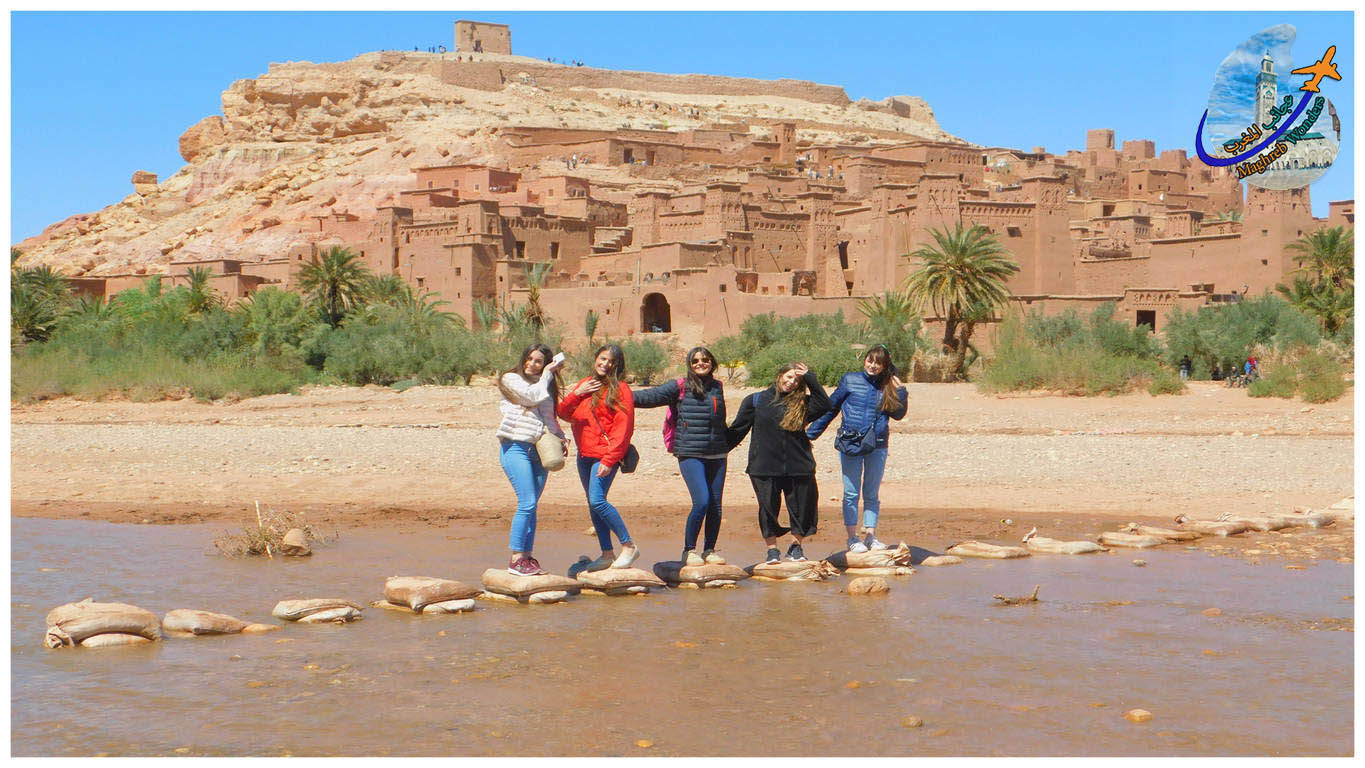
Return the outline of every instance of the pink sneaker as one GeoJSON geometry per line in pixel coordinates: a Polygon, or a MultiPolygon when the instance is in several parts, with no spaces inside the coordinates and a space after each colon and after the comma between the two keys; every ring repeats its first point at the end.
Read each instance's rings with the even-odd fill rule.
{"type": "Polygon", "coordinates": [[[512,561],[508,568],[509,573],[516,576],[532,576],[537,575],[543,572],[538,563],[532,558],[521,556],[512,561]]]}

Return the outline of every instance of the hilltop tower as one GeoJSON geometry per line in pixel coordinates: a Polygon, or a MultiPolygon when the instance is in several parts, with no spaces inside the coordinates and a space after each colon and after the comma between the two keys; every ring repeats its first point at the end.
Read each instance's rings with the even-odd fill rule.
{"type": "Polygon", "coordinates": [[[510,29],[507,25],[463,20],[455,21],[454,50],[466,53],[479,53],[511,54],[510,29]]]}

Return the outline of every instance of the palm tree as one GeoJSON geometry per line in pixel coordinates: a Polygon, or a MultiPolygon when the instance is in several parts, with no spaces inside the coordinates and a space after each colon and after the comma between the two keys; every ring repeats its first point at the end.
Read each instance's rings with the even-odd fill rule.
{"type": "Polygon", "coordinates": [[[473,313],[480,329],[487,330],[491,330],[498,322],[499,314],[497,309],[491,300],[485,299],[475,299],[473,302],[473,313]]]}
{"type": "Polygon", "coordinates": [[[191,314],[200,315],[221,304],[221,301],[211,283],[212,277],[212,271],[207,267],[190,268],[188,272],[189,281],[188,285],[187,308],[191,314]]]}
{"type": "Polygon", "coordinates": [[[542,331],[547,322],[548,318],[540,303],[541,295],[541,290],[547,278],[551,264],[547,262],[539,262],[526,265],[526,274],[528,286],[527,304],[524,310],[525,319],[531,324],[536,341],[542,341],[542,331]]]}
{"type": "Polygon", "coordinates": [[[48,338],[56,322],[58,315],[58,305],[52,297],[32,285],[16,280],[11,283],[11,341],[12,347],[23,342],[34,341],[41,342],[48,338]]]}
{"type": "Polygon", "coordinates": [[[584,330],[589,342],[589,346],[593,346],[593,341],[600,319],[599,314],[592,309],[588,309],[585,314],[584,321],[584,330]]]}
{"type": "Polygon", "coordinates": [[[344,247],[334,246],[324,253],[319,261],[304,264],[299,273],[299,288],[302,293],[312,299],[332,327],[338,326],[346,313],[356,308],[363,302],[367,278],[371,275],[356,254],[344,247]]]}
{"type": "Polygon", "coordinates": [[[364,293],[367,301],[398,306],[415,298],[411,287],[397,273],[379,276],[372,276],[366,282],[364,293]]]}
{"type": "Polygon", "coordinates": [[[1010,294],[1006,284],[1008,278],[1019,271],[1019,266],[1007,249],[981,225],[966,227],[960,221],[951,232],[935,229],[930,231],[935,243],[924,245],[908,255],[908,259],[923,262],[906,279],[903,285],[909,299],[921,308],[930,307],[945,318],[944,349],[955,352],[953,374],[961,380],[969,341],[976,324],[990,318],[996,310],[1007,302],[1010,294]]]}
{"type": "Polygon", "coordinates": [[[1340,226],[1331,228],[1315,230],[1286,245],[1285,249],[1296,254],[1294,258],[1301,271],[1309,274],[1319,281],[1324,281],[1336,288],[1353,288],[1354,269],[1353,265],[1354,251],[1352,231],[1340,226]]]}
{"type": "Polygon", "coordinates": [[[1277,292],[1289,301],[1293,307],[1317,319],[1326,335],[1334,335],[1342,326],[1351,322],[1353,310],[1353,286],[1341,289],[1334,288],[1331,283],[1324,280],[1316,281],[1302,275],[1295,275],[1289,286],[1282,284],[1276,286],[1277,292]]]}
{"type": "Polygon", "coordinates": [[[57,305],[64,304],[71,292],[70,284],[66,277],[48,265],[40,265],[35,267],[12,269],[12,281],[17,281],[26,285],[40,294],[48,297],[57,305]]]}

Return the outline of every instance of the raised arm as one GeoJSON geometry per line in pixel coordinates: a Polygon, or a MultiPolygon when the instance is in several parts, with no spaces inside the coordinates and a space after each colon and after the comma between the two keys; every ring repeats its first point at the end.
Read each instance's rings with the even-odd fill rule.
{"type": "Polygon", "coordinates": [[[802,376],[811,395],[807,405],[807,420],[812,421],[832,412],[830,398],[821,385],[814,371],[807,369],[802,376]]]}
{"type": "Polygon", "coordinates": [[[907,388],[903,386],[899,386],[896,390],[897,395],[902,405],[897,409],[888,413],[889,417],[896,420],[900,420],[904,418],[908,411],[908,395],[907,388]]]}
{"type": "Polygon", "coordinates": [[[519,405],[530,408],[550,398],[549,387],[553,375],[543,375],[534,383],[528,382],[521,376],[509,371],[502,376],[501,382],[513,396],[514,401],[519,405]]]}

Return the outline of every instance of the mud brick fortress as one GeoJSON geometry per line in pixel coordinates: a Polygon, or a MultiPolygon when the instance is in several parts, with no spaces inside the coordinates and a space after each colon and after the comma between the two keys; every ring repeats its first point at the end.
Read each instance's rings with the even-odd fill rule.
{"type": "MultiPolygon", "coordinates": [[[[1296,267],[1283,246],[1318,227],[1353,224],[1353,201],[1332,202],[1326,220],[1312,217],[1308,188],[1277,192],[1242,186],[1230,169],[1207,167],[1181,149],[1158,150],[1150,139],[1117,141],[1113,129],[1087,130],[1084,147],[1061,154],[918,138],[879,136],[855,143],[818,142],[800,120],[698,127],[602,130],[504,125],[492,127],[498,161],[412,167],[409,181],[383,204],[368,210],[318,211],[314,236],[282,258],[258,263],[218,260],[211,264],[228,296],[242,296],[263,284],[293,285],[302,261],[337,243],[352,249],[377,275],[397,274],[419,291],[436,292],[472,324],[478,299],[506,307],[526,301],[528,264],[550,264],[541,304],[575,336],[589,308],[600,314],[599,334],[668,333],[686,344],[734,332],[747,316],[772,311],[783,316],[841,311],[852,319],[861,300],[895,289],[917,265],[904,256],[932,240],[931,229],[981,224],[1010,250],[1022,268],[1008,284],[1020,309],[1054,313],[1116,301],[1121,319],[1161,330],[1168,312],[1271,290],[1296,267]]],[[[791,87],[818,101],[831,86],[724,78],[618,73],[576,66],[503,68],[479,54],[511,54],[510,32],[504,25],[456,22],[455,59],[441,62],[443,80],[496,91],[511,78],[603,87],[606,76],[638,74],[636,89],[647,90],[651,78],[703,81],[708,93],[759,93],[791,87]]],[[[202,261],[172,262],[169,273],[178,281],[202,261]]],[[[106,295],[138,282],[131,277],[107,279],[106,295]]]]}

